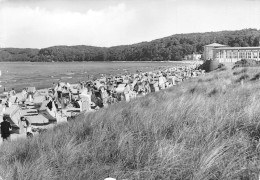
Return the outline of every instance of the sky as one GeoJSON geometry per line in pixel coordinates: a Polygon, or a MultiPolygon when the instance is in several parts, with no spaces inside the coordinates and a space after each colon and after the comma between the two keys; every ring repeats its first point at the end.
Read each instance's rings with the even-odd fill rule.
{"type": "Polygon", "coordinates": [[[205,32],[227,30],[238,30],[248,28],[255,28],[260,29],[260,0],[0,0],[0,47],[35,48],[41,48],[59,45],[86,45],[106,47],[130,44],[157,39],[175,34],[199,32],[205,32]]]}

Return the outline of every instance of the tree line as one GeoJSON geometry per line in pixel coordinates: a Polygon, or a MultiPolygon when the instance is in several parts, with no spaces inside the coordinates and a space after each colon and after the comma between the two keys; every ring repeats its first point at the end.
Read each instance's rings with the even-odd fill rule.
{"type": "Polygon", "coordinates": [[[260,30],[254,29],[242,29],[244,30],[230,31],[209,32],[203,33],[178,34],[148,42],[144,42],[131,45],[116,46],[107,48],[81,45],[79,46],[56,46],[39,49],[32,49],[28,48],[24,49],[18,48],[6,48],[0,49],[0,61],[18,61],[47,62],[51,62],[53,61],[58,62],[81,61],[181,61],[185,55],[196,53],[203,54],[203,46],[214,42],[235,47],[259,46],[260,36],[260,30]]]}

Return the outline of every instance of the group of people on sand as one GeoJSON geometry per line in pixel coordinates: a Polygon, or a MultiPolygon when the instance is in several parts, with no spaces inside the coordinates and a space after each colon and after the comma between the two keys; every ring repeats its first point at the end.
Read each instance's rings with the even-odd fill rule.
{"type": "Polygon", "coordinates": [[[109,106],[111,104],[121,101],[125,101],[127,102],[138,97],[140,97],[152,92],[155,92],[160,90],[165,89],[178,84],[186,79],[199,76],[199,75],[204,74],[204,70],[198,70],[194,67],[183,66],[179,67],[166,68],[162,70],[158,70],[153,72],[140,72],[133,74],[128,74],[112,76],[103,75],[98,79],[89,80],[78,82],[75,86],[68,83],[63,83],[59,82],[53,84],[52,88],[50,88],[48,94],[48,98],[54,101],[56,106],[63,109],[70,105],[74,107],[80,107],[79,102],[81,99],[83,110],[87,111],[96,110],[100,108],[109,106]]]}
{"type": "Polygon", "coordinates": [[[46,97],[46,99],[54,103],[57,109],[65,109],[68,107],[81,108],[85,111],[90,111],[97,110],[100,108],[106,107],[114,103],[121,101],[125,101],[127,102],[133,99],[144,96],[144,95],[174,86],[188,78],[196,77],[202,74],[204,74],[204,70],[197,70],[196,67],[180,66],[181,67],[176,67],[161,69],[156,71],[150,72],[138,72],[134,74],[122,74],[114,76],[108,75],[102,75],[99,79],[95,79],[78,82],[77,84],[69,84],[68,82],[64,83],[64,82],[53,83],[52,87],[48,89],[48,94],[46,97]]]}
{"type": "MultiPolygon", "coordinates": [[[[3,141],[8,141],[12,140],[10,138],[11,132],[13,129],[8,119],[9,118],[8,116],[4,116],[5,108],[7,108],[6,103],[4,104],[2,104],[2,100],[0,98],[0,119],[1,123],[0,124],[1,136],[3,141]]],[[[32,137],[33,132],[32,131],[32,127],[30,122],[26,117],[22,116],[21,115],[20,119],[23,124],[23,125],[26,130],[27,137],[32,137]]]]}
{"type": "MultiPolygon", "coordinates": [[[[90,111],[94,111],[120,101],[130,101],[133,99],[144,96],[147,94],[171,87],[178,84],[187,79],[204,74],[204,70],[197,70],[195,66],[182,66],[176,67],[166,68],[151,72],[143,72],[139,71],[133,74],[122,74],[114,76],[108,75],[102,75],[99,79],[95,79],[78,82],[77,84],[72,84],[61,82],[53,83],[52,87],[48,89],[48,93],[45,96],[45,100],[49,101],[46,106],[50,109],[52,109],[54,105],[58,111],[71,107],[74,108],[79,108],[83,111],[89,112],[90,111]]],[[[34,99],[36,89],[22,89],[24,90],[20,93],[22,97],[22,102],[18,102],[23,104],[25,100],[34,99]]],[[[0,101],[0,116],[3,116],[3,109],[10,106],[8,98],[15,97],[16,93],[13,88],[8,94],[7,102],[3,105],[0,101]]],[[[5,119],[0,126],[4,128],[2,132],[8,132],[9,125],[5,119]]],[[[21,120],[25,122],[25,126],[29,128],[31,125],[26,122],[26,118],[22,117],[21,120]]],[[[6,139],[5,134],[3,139],[6,139]]]]}
{"type": "MultiPolygon", "coordinates": [[[[1,135],[3,142],[5,141],[9,141],[11,140],[10,137],[12,129],[11,123],[8,121],[8,117],[4,116],[3,119],[3,120],[0,124],[1,135]]],[[[20,118],[22,123],[23,121],[24,123],[24,128],[26,128],[26,131],[27,137],[32,137],[33,133],[32,131],[32,127],[30,121],[25,117],[23,116],[20,118]]]]}
{"type": "MultiPolygon", "coordinates": [[[[1,136],[4,142],[5,141],[10,141],[10,135],[13,129],[8,119],[10,118],[8,116],[4,116],[5,110],[13,105],[11,104],[19,104],[17,103],[23,104],[28,97],[32,94],[34,94],[27,90],[29,89],[24,88],[21,93],[20,93],[22,97],[19,102],[19,98],[15,95],[17,95],[13,87],[10,91],[8,91],[4,90],[4,95],[5,93],[7,97],[4,102],[1,98],[0,101],[0,116],[1,136]]],[[[20,120],[23,124],[23,125],[26,130],[27,137],[33,136],[32,135],[32,129],[30,121],[25,117],[21,115],[20,120]]]]}

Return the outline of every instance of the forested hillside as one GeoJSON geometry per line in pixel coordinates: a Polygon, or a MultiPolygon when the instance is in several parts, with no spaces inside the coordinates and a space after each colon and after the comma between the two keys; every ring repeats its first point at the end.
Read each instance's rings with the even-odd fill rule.
{"type": "Polygon", "coordinates": [[[40,49],[29,49],[7,48],[0,50],[0,61],[178,61],[182,60],[185,55],[192,54],[193,52],[198,53],[203,53],[203,46],[215,42],[231,46],[240,46],[244,47],[249,46],[259,46],[260,36],[260,30],[254,29],[243,29],[245,30],[231,31],[210,32],[202,33],[178,34],[148,42],[144,42],[131,45],[125,45],[106,48],[102,47],[84,46],[85,45],[77,46],[57,46],[40,49]]]}

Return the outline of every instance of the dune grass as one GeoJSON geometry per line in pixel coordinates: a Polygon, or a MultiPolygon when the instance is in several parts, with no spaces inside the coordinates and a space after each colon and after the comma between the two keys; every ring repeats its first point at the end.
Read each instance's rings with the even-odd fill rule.
{"type": "Polygon", "coordinates": [[[125,179],[133,180],[138,179],[150,179],[161,180],[174,179],[215,180],[220,179],[225,180],[241,180],[258,179],[260,168],[260,146],[259,142],[260,134],[260,83],[258,76],[260,68],[241,68],[233,70],[223,70],[211,73],[204,76],[189,80],[182,84],[166,90],[151,94],[127,103],[123,102],[101,110],[96,113],[83,114],[74,121],[67,124],[59,125],[52,130],[33,139],[17,141],[1,146],[0,151],[0,175],[5,179],[29,180],[34,179],[54,179],[73,180],[84,179],[97,180],[112,177],[120,180],[125,179]]]}

